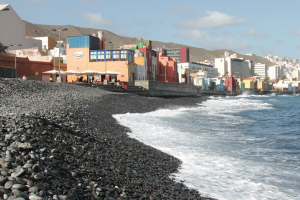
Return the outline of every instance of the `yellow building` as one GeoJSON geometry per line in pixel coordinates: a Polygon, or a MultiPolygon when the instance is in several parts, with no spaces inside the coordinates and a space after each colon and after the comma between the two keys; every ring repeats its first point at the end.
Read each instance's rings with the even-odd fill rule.
{"type": "Polygon", "coordinates": [[[264,91],[266,91],[267,90],[266,83],[265,81],[257,81],[257,90],[264,91]]]}
{"type": "Polygon", "coordinates": [[[242,81],[245,83],[245,89],[248,90],[253,90],[254,88],[254,81],[252,80],[246,80],[242,81]]]}

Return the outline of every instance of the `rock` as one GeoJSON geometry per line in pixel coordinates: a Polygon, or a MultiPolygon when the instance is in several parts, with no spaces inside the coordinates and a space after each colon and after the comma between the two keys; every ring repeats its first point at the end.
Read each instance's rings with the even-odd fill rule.
{"type": "Polygon", "coordinates": [[[47,200],[47,199],[40,196],[34,195],[30,195],[29,198],[29,200],[47,200]]]}
{"type": "Polygon", "coordinates": [[[14,189],[16,189],[22,191],[27,191],[29,188],[25,185],[19,184],[15,184],[11,187],[14,189]]]}
{"type": "Polygon", "coordinates": [[[0,185],[2,185],[2,186],[7,182],[8,178],[3,176],[0,176],[0,185]]]}
{"type": "Polygon", "coordinates": [[[53,199],[58,200],[58,199],[65,200],[69,200],[69,198],[65,195],[55,195],[54,194],[53,199]]]}
{"type": "Polygon", "coordinates": [[[9,181],[5,183],[4,188],[8,190],[12,188],[13,184],[14,184],[13,181],[9,181]]]}
{"type": "Polygon", "coordinates": [[[27,200],[29,196],[27,196],[29,195],[25,193],[20,191],[21,190],[15,189],[12,190],[12,191],[14,195],[16,198],[20,197],[26,199],[27,200]]]}

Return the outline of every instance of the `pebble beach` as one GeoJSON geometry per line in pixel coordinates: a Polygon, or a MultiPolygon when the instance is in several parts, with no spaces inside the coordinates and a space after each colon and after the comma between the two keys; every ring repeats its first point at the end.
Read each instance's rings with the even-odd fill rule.
{"type": "Polygon", "coordinates": [[[191,199],[212,200],[212,198],[201,195],[201,191],[186,187],[183,181],[179,182],[170,177],[170,173],[176,173],[181,164],[181,160],[127,136],[129,128],[120,125],[112,115],[117,114],[150,112],[162,108],[176,108],[180,106],[193,106],[206,99],[202,97],[161,98],[153,97],[144,97],[126,93],[114,93],[91,87],[85,87],[73,84],[43,82],[27,80],[0,78],[0,189],[0,199],[16,200],[27,199],[33,200],[54,199],[94,200],[139,199],[151,200],[158,199],[191,199]]]}

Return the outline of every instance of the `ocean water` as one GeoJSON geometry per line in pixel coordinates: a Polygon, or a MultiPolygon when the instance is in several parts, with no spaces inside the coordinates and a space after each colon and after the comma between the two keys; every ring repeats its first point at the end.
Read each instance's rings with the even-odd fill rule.
{"type": "Polygon", "coordinates": [[[176,157],[182,161],[179,172],[171,175],[178,181],[183,181],[188,187],[198,189],[201,194],[222,200],[242,199],[247,200],[265,199],[272,200],[296,200],[300,198],[300,96],[251,96],[244,95],[240,96],[212,98],[193,108],[176,108],[168,110],[160,110],[142,114],[130,113],[114,116],[120,124],[129,127],[132,131],[129,136],[163,151],[176,157]]]}

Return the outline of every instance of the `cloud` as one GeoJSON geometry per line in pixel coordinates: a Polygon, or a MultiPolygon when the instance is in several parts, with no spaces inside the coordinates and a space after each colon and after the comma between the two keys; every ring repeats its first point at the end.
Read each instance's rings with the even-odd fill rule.
{"type": "Polygon", "coordinates": [[[235,16],[230,16],[226,14],[218,12],[219,11],[207,11],[205,12],[209,15],[198,19],[191,19],[183,21],[179,21],[176,25],[180,28],[185,29],[193,29],[191,30],[198,29],[211,29],[229,26],[245,25],[252,24],[252,22],[243,18],[238,18],[235,16]]]}
{"type": "Polygon", "coordinates": [[[140,26],[147,26],[152,22],[144,19],[138,18],[134,20],[134,24],[135,23],[140,26]]]}
{"type": "Polygon", "coordinates": [[[283,44],[283,41],[282,40],[278,40],[274,42],[276,42],[276,44],[283,44]]]}
{"type": "Polygon", "coordinates": [[[169,9],[168,9],[170,13],[178,13],[186,11],[191,11],[196,10],[194,8],[188,5],[187,6],[177,7],[169,7],[169,9]]]}
{"type": "Polygon", "coordinates": [[[268,36],[268,35],[264,33],[259,31],[252,28],[245,30],[241,32],[241,35],[254,37],[261,38],[267,38],[268,36]]]}
{"type": "Polygon", "coordinates": [[[297,30],[292,30],[292,35],[295,36],[300,36],[300,29],[295,29],[297,30]]]}
{"type": "Polygon", "coordinates": [[[185,39],[190,40],[194,42],[200,46],[201,48],[214,49],[221,49],[240,50],[244,50],[249,49],[251,45],[246,41],[242,41],[238,40],[233,37],[221,36],[223,37],[215,38],[211,38],[210,35],[205,32],[197,30],[192,30],[186,31],[182,30],[178,32],[178,36],[185,39]]]}
{"type": "Polygon", "coordinates": [[[82,13],[79,13],[79,15],[85,19],[89,24],[89,25],[94,27],[103,26],[110,27],[114,26],[114,23],[110,21],[105,19],[102,15],[101,13],[95,13],[86,12],[82,13]]]}
{"type": "Polygon", "coordinates": [[[95,1],[93,0],[78,0],[79,4],[80,3],[91,5],[95,5],[95,1]]]}

